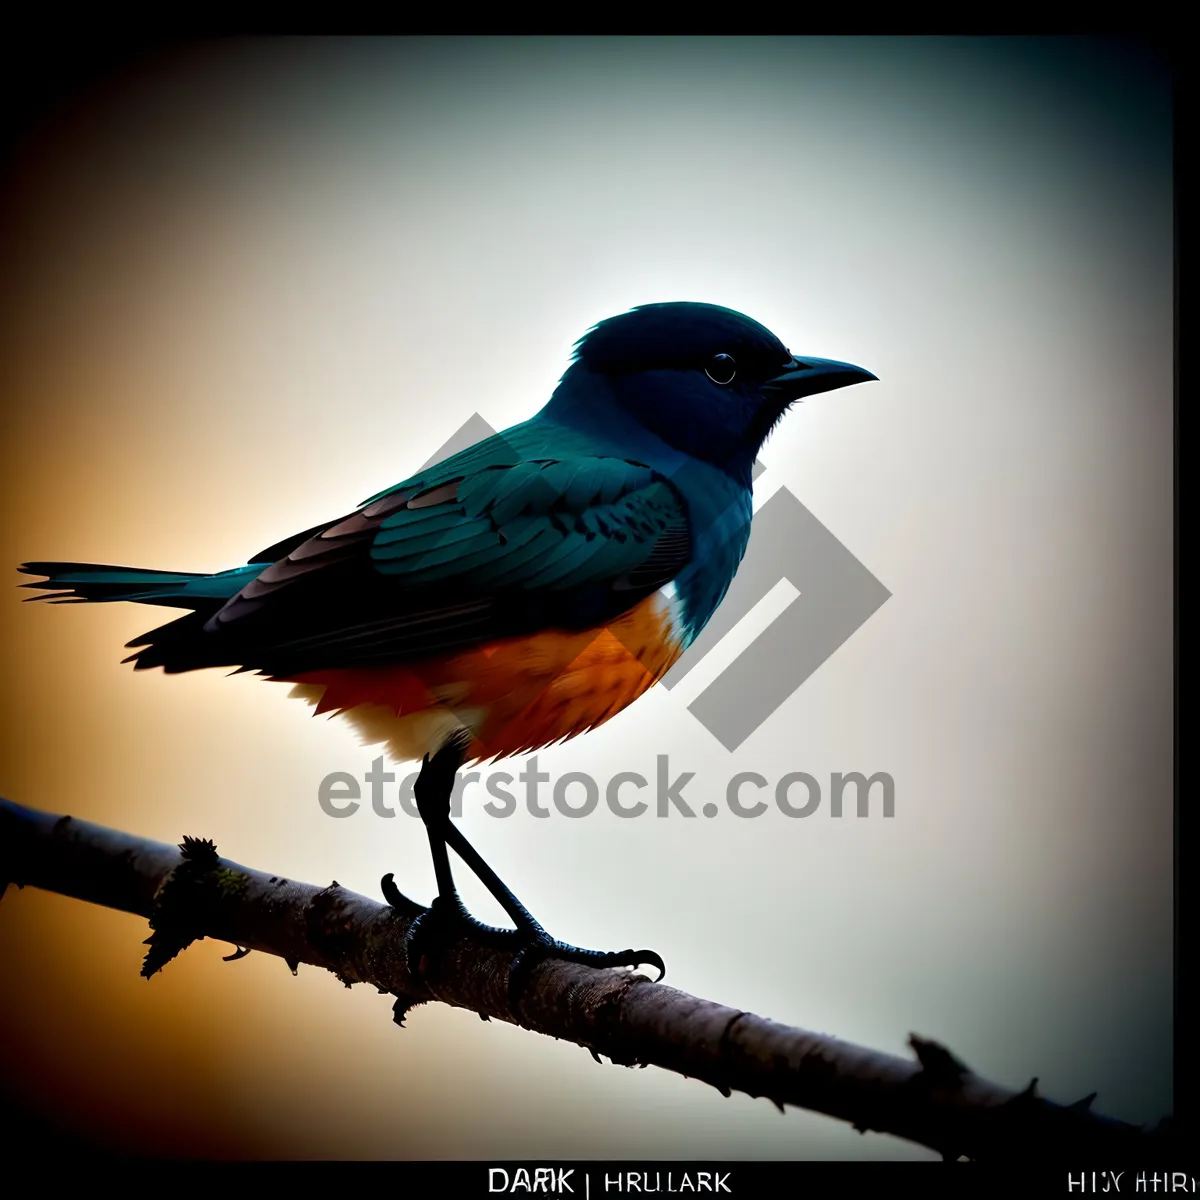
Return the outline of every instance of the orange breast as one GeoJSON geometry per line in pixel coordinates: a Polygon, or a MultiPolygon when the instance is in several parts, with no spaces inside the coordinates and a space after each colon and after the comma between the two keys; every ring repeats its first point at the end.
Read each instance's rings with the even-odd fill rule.
{"type": "Polygon", "coordinates": [[[469,759],[477,761],[525,753],[591,729],[615,715],[653,685],[679,657],[682,647],[672,627],[668,604],[657,592],[606,626],[579,632],[548,630],[526,637],[503,639],[451,656],[419,661],[403,667],[327,670],[294,676],[292,694],[313,703],[317,712],[343,713],[368,743],[386,743],[396,760],[416,759],[437,749],[452,730],[465,727],[474,734],[469,759]]]}

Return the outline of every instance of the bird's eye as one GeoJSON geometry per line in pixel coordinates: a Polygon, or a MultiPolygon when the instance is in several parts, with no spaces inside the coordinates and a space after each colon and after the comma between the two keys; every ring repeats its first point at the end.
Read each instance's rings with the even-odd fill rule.
{"type": "Polygon", "coordinates": [[[735,377],[737,368],[735,360],[729,355],[724,353],[719,353],[712,358],[705,369],[708,376],[714,382],[721,385],[725,385],[731,382],[735,377]]]}

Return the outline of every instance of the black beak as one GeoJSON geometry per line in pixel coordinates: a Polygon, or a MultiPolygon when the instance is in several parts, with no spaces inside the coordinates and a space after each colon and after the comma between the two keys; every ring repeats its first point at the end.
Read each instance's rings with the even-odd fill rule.
{"type": "Polygon", "coordinates": [[[875,375],[853,364],[832,360],[813,358],[797,359],[793,357],[779,374],[768,380],[763,389],[764,393],[787,403],[812,395],[859,383],[878,380],[875,375]]]}

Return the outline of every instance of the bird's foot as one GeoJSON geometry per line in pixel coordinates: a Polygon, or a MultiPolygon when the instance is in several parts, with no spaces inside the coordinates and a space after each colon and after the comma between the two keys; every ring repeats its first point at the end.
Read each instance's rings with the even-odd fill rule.
{"type": "MultiPolygon", "coordinates": [[[[454,940],[465,936],[497,949],[507,949],[517,931],[490,926],[476,919],[466,908],[456,893],[449,896],[438,895],[428,908],[416,915],[406,932],[403,945],[410,973],[423,977],[427,972],[431,958],[441,949],[454,940]]],[[[385,887],[385,897],[389,889],[385,887]]]]}
{"type": "MultiPolygon", "coordinates": [[[[435,954],[456,938],[467,936],[492,948],[511,952],[513,956],[509,969],[508,1000],[510,1011],[516,1017],[523,992],[534,969],[549,958],[599,968],[635,968],[649,965],[658,971],[657,982],[665,976],[665,965],[661,956],[650,950],[599,951],[577,947],[552,938],[536,921],[511,930],[486,925],[470,914],[455,892],[449,896],[439,896],[412,921],[403,941],[410,973],[424,977],[435,954]]],[[[383,890],[386,900],[398,907],[405,902],[390,876],[383,879],[383,890]]]]}
{"type": "Polygon", "coordinates": [[[552,959],[598,968],[626,968],[635,969],[641,966],[653,966],[658,972],[655,982],[661,981],[666,974],[665,962],[656,952],[648,950],[601,951],[577,947],[554,938],[537,924],[530,927],[512,931],[516,952],[510,966],[508,986],[508,1003],[513,1014],[518,1015],[521,998],[535,968],[545,961],[552,959]]]}

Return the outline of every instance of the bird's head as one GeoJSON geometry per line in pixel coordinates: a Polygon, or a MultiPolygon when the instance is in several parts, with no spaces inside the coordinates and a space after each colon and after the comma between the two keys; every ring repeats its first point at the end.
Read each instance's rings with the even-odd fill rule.
{"type": "Polygon", "coordinates": [[[585,405],[594,391],[586,386],[587,378],[603,377],[605,394],[642,426],[675,448],[717,466],[735,476],[748,479],[755,458],[766,437],[791,404],[804,397],[877,378],[864,369],[842,362],[791,354],[780,339],[756,321],[731,309],[704,303],[676,302],[644,305],[596,324],[576,345],[573,365],[564,377],[556,400],[585,405]]]}

